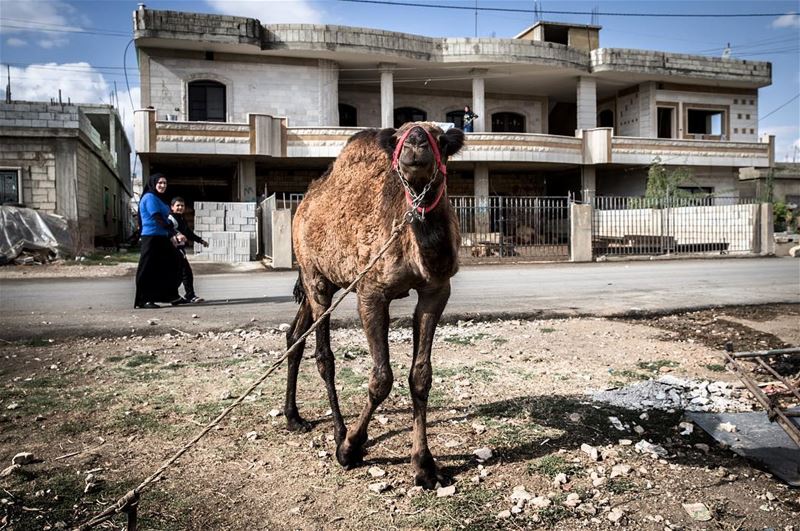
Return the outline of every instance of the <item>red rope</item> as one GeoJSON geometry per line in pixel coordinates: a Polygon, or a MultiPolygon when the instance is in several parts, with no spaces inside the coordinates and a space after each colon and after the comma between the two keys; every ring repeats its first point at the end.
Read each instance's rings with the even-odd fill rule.
{"type": "MultiPolygon", "coordinates": [[[[446,187],[446,178],[447,172],[445,164],[443,164],[440,151],[437,143],[429,131],[421,128],[427,136],[432,150],[434,154],[436,166],[443,175],[443,179],[436,198],[432,204],[424,207],[420,206],[415,207],[418,212],[424,215],[431,211],[438,205],[444,194],[446,187]]],[[[414,126],[405,131],[398,141],[392,159],[392,168],[399,172],[399,157],[405,142],[412,130],[420,126],[414,126]]],[[[410,192],[406,189],[405,192],[405,197],[409,206],[414,207],[410,192]]]]}

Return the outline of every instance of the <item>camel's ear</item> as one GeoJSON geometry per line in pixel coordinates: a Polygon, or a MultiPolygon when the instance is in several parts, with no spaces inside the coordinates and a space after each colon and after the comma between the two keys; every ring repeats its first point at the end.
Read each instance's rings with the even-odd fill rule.
{"type": "Polygon", "coordinates": [[[439,137],[439,143],[440,151],[443,157],[449,157],[454,155],[460,151],[464,144],[464,134],[462,130],[455,128],[450,128],[444,134],[439,137]]]}
{"type": "Polygon", "coordinates": [[[395,136],[396,130],[392,128],[384,128],[379,131],[377,137],[378,142],[382,149],[388,154],[390,158],[392,157],[394,152],[397,140],[395,136]]]}

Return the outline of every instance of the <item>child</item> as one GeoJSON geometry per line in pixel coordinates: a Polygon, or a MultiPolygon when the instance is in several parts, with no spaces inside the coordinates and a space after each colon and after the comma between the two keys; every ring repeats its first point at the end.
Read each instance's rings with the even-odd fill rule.
{"type": "Polygon", "coordinates": [[[169,217],[175,228],[179,234],[185,236],[175,240],[176,247],[181,256],[181,277],[185,292],[184,296],[178,301],[172,304],[199,303],[205,300],[195,295],[193,281],[193,273],[186,255],[185,248],[187,241],[199,243],[208,248],[208,242],[202,239],[191,230],[183,217],[185,209],[185,202],[182,197],[176,196],[171,201],[171,213],[169,217]]]}

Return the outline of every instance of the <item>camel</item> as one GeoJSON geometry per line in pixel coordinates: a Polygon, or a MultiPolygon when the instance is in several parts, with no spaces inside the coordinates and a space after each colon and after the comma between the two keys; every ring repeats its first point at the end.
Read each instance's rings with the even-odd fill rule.
{"type": "MultiPolygon", "coordinates": [[[[362,464],[370,417],[389,394],[393,381],[388,342],[390,301],[407,296],[413,288],[419,295],[413,318],[413,358],[408,378],[413,407],[413,439],[411,460],[415,473],[415,483],[427,489],[449,482],[438,469],[427,444],[427,402],[432,380],[431,351],[435,330],[450,295],[450,279],[458,271],[459,225],[446,193],[446,160],[462,148],[465,134],[457,128],[444,131],[431,122],[406,123],[399,129],[366,130],[353,135],[326,173],[312,183],[293,220],[293,244],[300,270],[294,296],[301,306],[286,336],[290,347],[331,305],[334,292],[349,285],[390,237],[394,224],[413,212],[411,221],[403,227],[399,237],[356,287],[358,310],[373,361],[366,403],[356,422],[347,430],[340,410],[335,383],[334,357],[330,344],[330,322],[327,316],[316,330],[315,360],[327,391],[333,421],[337,460],[346,470],[362,464]]],[[[296,383],[304,343],[288,356],[287,388],[284,412],[289,430],[308,430],[312,426],[299,415],[296,400],[296,383]]]]}

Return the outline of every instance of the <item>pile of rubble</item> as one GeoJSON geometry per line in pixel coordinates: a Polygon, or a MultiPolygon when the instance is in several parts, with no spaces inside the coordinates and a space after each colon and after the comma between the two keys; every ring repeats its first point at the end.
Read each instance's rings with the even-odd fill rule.
{"type": "Polygon", "coordinates": [[[589,393],[593,400],[606,403],[618,407],[634,410],[646,410],[650,409],[716,412],[733,412],[750,411],[754,409],[754,404],[741,386],[720,381],[714,382],[683,379],[669,375],[665,375],[656,380],[638,382],[622,388],[607,390],[593,391],[589,393]]]}

